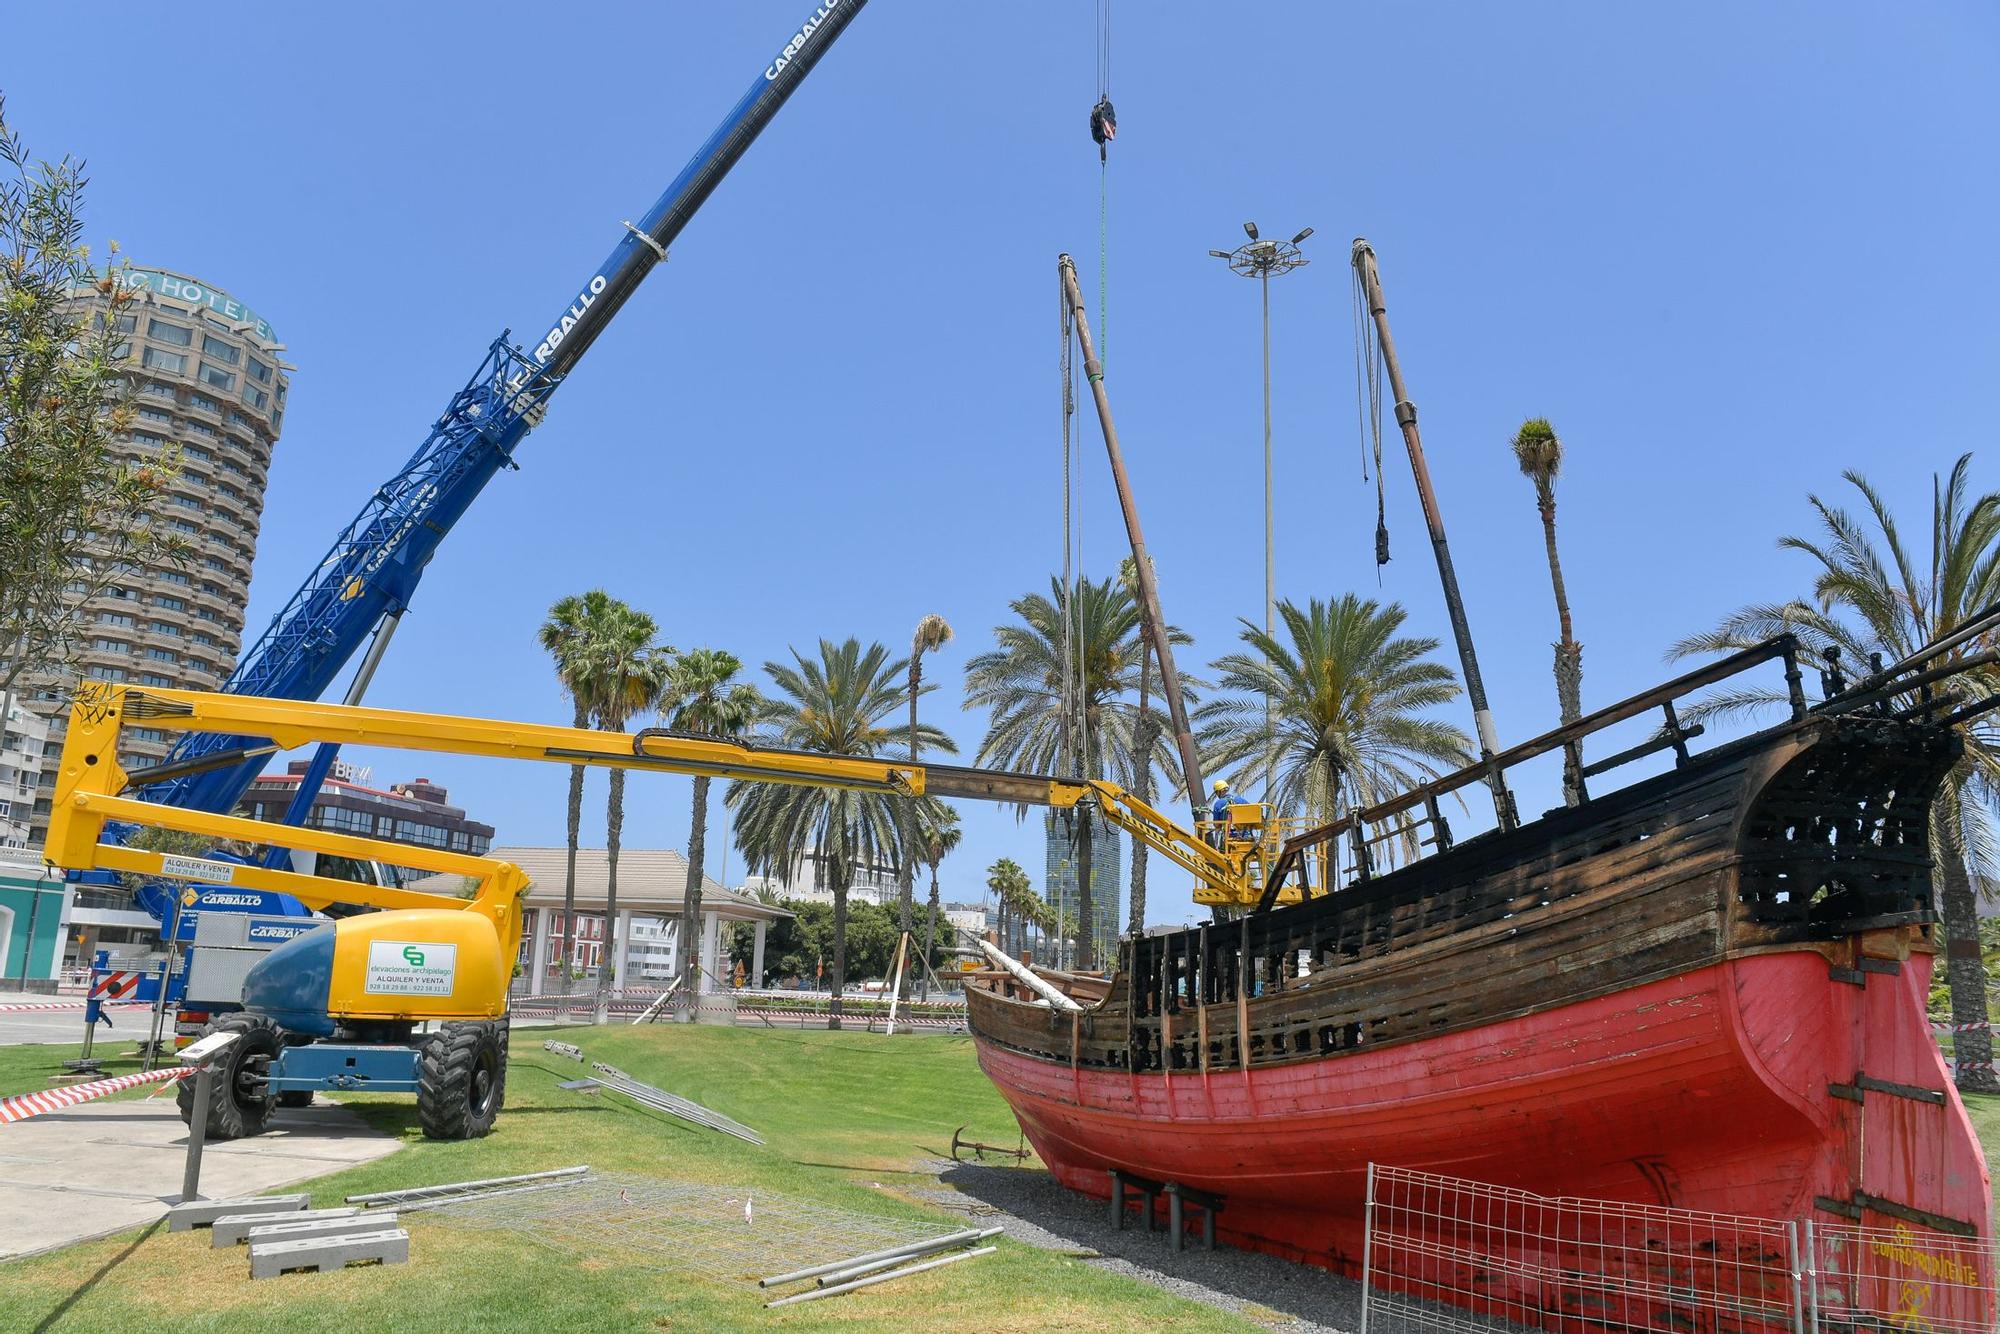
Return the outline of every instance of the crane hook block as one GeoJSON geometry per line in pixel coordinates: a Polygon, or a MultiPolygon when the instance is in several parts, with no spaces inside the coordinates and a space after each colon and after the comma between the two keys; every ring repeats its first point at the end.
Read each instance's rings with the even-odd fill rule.
{"type": "Polygon", "coordinates": [[[1116,114],[1112,103],[1107,96],[1099,100],[1092,109],[1090,115],[1090,127],[1093,140],[1101,149],[1116,137],[1117,127],[1116,114]]]}

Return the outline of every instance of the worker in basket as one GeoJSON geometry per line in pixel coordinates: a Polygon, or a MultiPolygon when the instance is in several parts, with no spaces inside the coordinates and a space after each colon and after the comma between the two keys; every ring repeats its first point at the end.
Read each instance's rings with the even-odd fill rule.
{"type": "Polygon", "coordinates": [[[1230,808],[1235,799],[1225,778],[1214,781],[1209,835],[1211,843],[1220,851],[1226,847],[1230,816],[1230,808]]]}
{"type": "Polygon", "coordinates": [[[1256,839],[1262,831],[1262,807],[1244,802],[1232,792],[1226,779],[1217,779],[1213,785],[1210,837],[1213,845],[1219,850],[1225,850],[1231,838],[1256,839]]]}

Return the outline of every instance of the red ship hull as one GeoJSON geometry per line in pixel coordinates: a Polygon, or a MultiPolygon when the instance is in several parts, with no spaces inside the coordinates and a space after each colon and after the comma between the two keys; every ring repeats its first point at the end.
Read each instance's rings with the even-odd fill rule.
{"type": "MultiPolygon", "coordinates": [[[[1317,894],[1199,926],[1125,937],[1112,975],[981,973],[967,990],[979,1058],[1055,1176],[1075,1190],[1108,1196],[1108,1168],[1222,1197],[1218,1231],[1227,1241],[1354,1274],[1362,1268],[1369,1164],[1461,1178],[1533,1194],[1700,1211],[1833,1230],[1864,1227],[1872,1282],[1929,1263],[1953,1280],[1949,1329],[1993,1329],[1992,1195],[1982,1151],[1926,1023],[1936,917],[1929,848],[1931,799],[1962,749],[1950,729],[1854,709],[1818,715],[1798,702],[1793,722],[1682,760],[1671,770],[1518,825],[1455,843],[1432,812],[1439,850],[1378,873],[1359,852],[1319,867],[1317,894]]],[[[1595,1273],[1604,1257],[1574,1237],[1540,1257],[1551,1273],[1595,1273]]],[[[1831,1255],[1809,1292],[1851,1305],[1854,1265],[1831,1255]]],[[[1603,713],[1614,719],[1714,683],[1690,676],[1603,713]]],[[[1704,1283],[1699,1262],[1658,1277],[1695,1291],[1704,1283]]],[[[1357,815],[1345,826],[1364,853],[1371,840],[1357,815]]],[[[1392,838],[1411,798],[1382,817],[1392,838]]],[[[1685,1329],[1664,1309],[1644,1328],[1685,1329]]],[[[1302,839],[1332,840],[1339,822],[1302,839]]],[[[1484,781],[1473,769],[1443,782],[1484,781]]]]}
{"type": "MultiPolygon", "coordinates": [[[[1167,1074],[1079,1069],[980,1042],[979,1057],[1049,1169],[1071,1189],[1107,1197],[1109,1167],[1182,1183],[1225,1196],[1218,1230],[1233,1243],[1348,1272],[1359,1270],[1366,1171],[1369,1162],[1434,1171],[1535,1191],[1784,1219],[1813,1216],[1816,1201],[1873,1197],[1987,1228],[1992,1208],[1988,1175],[1964,1109],[1922,1020],[1931,958],[1913,954],[1896,975],[1871,975],[1863,988],[1831,980],[1822,954],[1796,950],[1737,959],[1602,997],[1423,1041],[1276,1068],[1167,1074]],[[1864,1071],[1879,1081],[1944,1092],[1943,1103],[1871,1095],[1862,1104],[1829,1094],[1828,1071],[1864,1071]]],[[[1902,1219],[1863,1209],[1862,1223],[1892,1228],[1902,1219]]]]}

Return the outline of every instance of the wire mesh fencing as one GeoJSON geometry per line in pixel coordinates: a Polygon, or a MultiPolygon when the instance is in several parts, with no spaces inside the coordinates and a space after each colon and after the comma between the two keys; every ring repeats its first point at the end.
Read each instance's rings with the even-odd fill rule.
{"type": "Polygon", "coordinates": [[[755,1283],[760,1277],[944,1236],[962,1228],[947,1222],[901,1219],[841,1209],[775,1193],[619,1175],[594,1175],[560,1189],[514,1194],[467,1195],[433,1211],[432,1217],[458,1226],[507,1231],[570,1256],[665,1271],[693,1273],[715,1281],[755,1283]]]}
{"type": "Polygon", "coordinates": [[[1369,1178],[1361,1328],[1364,1334],[1398,1334],[1402,1331],[1631,1331],[1715,1334],[1797,1334],[1805,1317],[1798,1228],[1794,1223],[1613,1202],[1553,1197],[1426,1173],[1372,1165],[1369,1178]]]}
{"type": "Polygon", "coordinates": [[[1808,1328],[1816,1334],[1859,1334],[1863,1331],[1910,1331],[1925,1334],[1987,1334],[2000,1327],[1995,1308],[1995,1256],[1992,1244],[1901,1224],[1886,1229],[1807,1222],[1803,1236],[1807,1261],[1808,1328]]]}

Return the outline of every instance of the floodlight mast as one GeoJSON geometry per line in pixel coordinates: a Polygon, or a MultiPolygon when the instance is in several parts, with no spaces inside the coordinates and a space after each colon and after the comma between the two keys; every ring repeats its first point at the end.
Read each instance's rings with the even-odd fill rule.
{"type": "MultiPolygon", "coordinates": [[[[1254,221],[1242,224],[1250,242],[1232,252],[1211,249],[1208,254],[1226,261],[1234,273],[1259,280],[1262,298],[1263,394],[1264,545],[1265,581],[1265,633],[1267,641],[1275,638],[1275,518],[1272,431],[1269,278],[1291,272],[1309,263],[1297,246],[1314,232],[1310,226],[1303,229],[1289,242],[1261,240],[1259,230],[1254,221]]],[[[1267,749],[1264,764],[1263,800],[1270,803],[1275,782],[1275,759],[1267,749]]],[[[1267,690],[1265,727],[1267,738],[1275,733],[1275,700],[1267,690]]]]}

